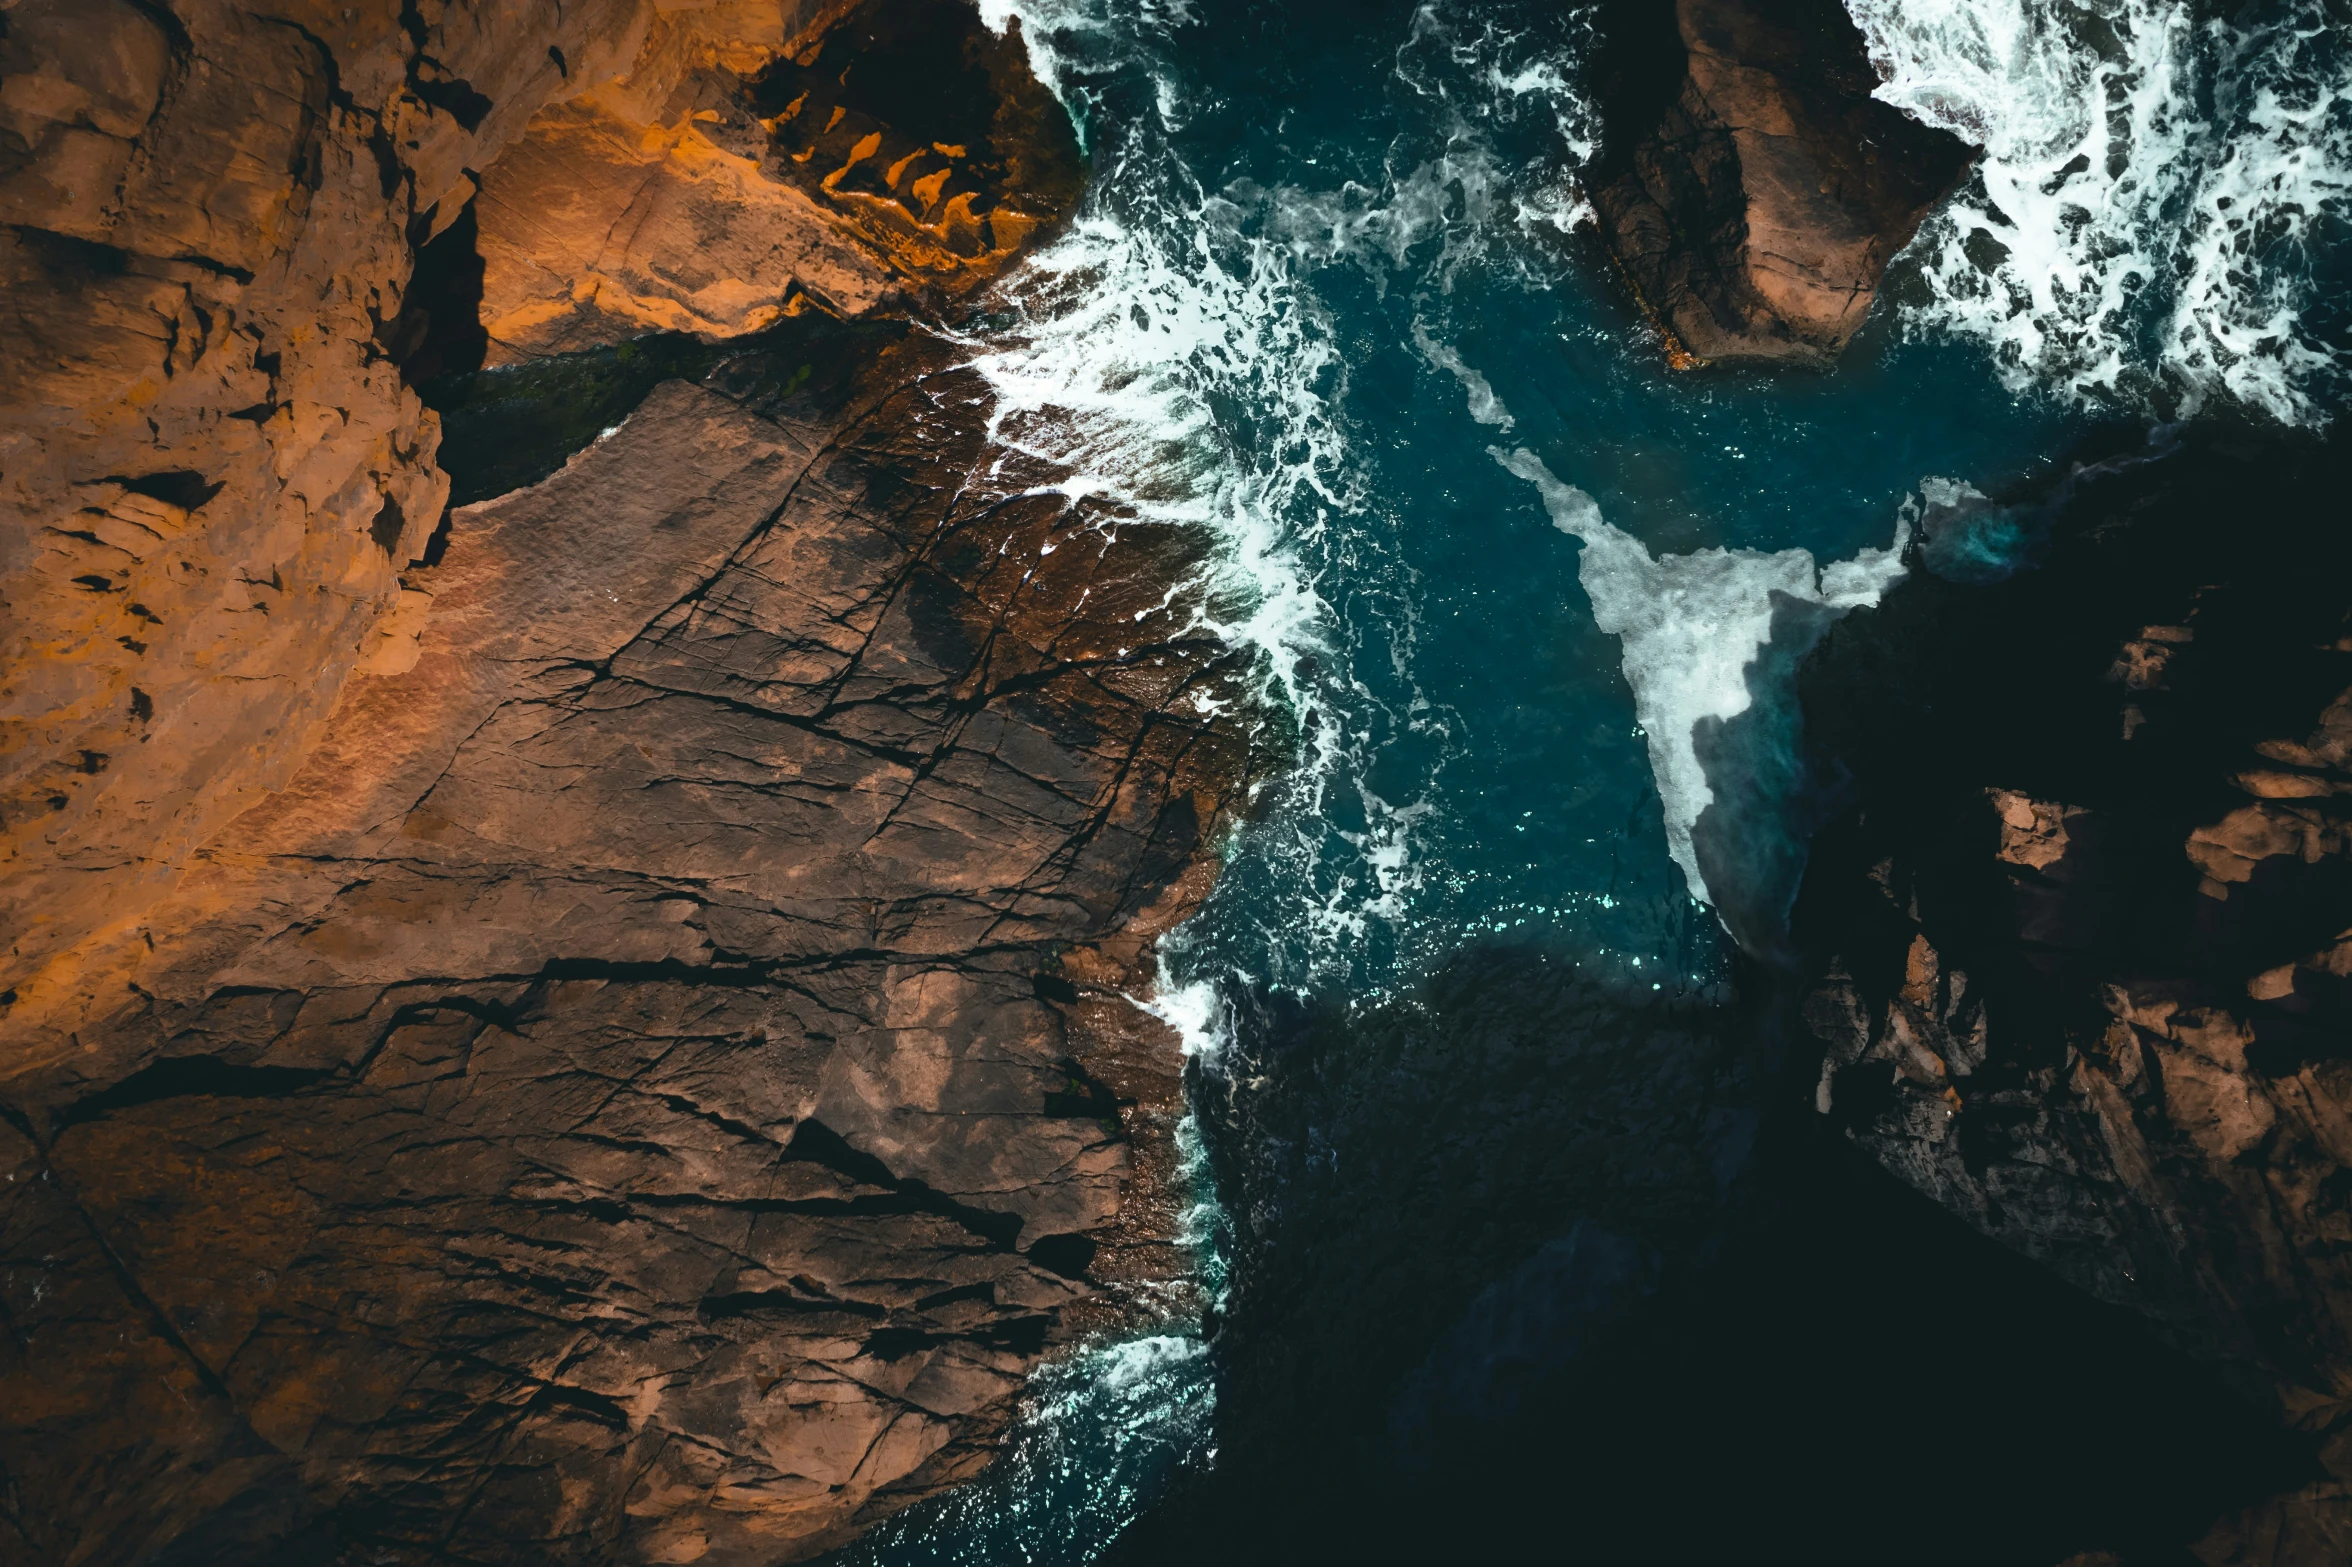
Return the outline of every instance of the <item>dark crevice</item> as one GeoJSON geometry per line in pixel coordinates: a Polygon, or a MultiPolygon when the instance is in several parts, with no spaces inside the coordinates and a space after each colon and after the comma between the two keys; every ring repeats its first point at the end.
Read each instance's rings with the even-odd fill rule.
{"type": "Polygon", "coordinates": [[[405,514],[396,497],[385,495],[376,517],[369,527],[370,538],[388,558],[394,556],[406,527],[405,514]]]}
{"type": "Polygon", "coordinates": [[[460,78],[435,79],[412,73],[410,89],[420,100],[448,115],[469,133],[478,130],[495,102],[460,78]]]}
{"type": "Polygon", "coordinates": [[[1044,1097],[1043,1114],[1049,1117],[1092,1120],[1118,1126],[1121,1103],[1112,1089],[1094,1077],[1074,1058],[1065,1058],[1057,1065],[1064,1079],[1062,1088],[1049,1091],[1044,1097]]]}
{"type": "Polygon", "coordinates": [[[1031,1244],[1026,1254],[1037,1264],[1063,1277],[1076,1280],[1085,1278],[1098,1249],[1098,1242],[1082,1234],[1066,1233],[1043,1236],[1031,1244]]]}
{"type": "Polygon", "coordinates": [[[841,1136],[813,1118],[800,1123],[787,1146],[788,1157],[824,1167],[860,1184],[885,1188],[916,1210],[950,1220],[998,1250],[1011,1251],[1024,1223],[1018,1214],[993,1212],[961,1203],[921,1182],[899,1178],[880,1159],[853,1147],[841,1136]]]}
{"type": "Polygon", "coordinates": [[[455,218],[421,246],[397,316],[377,333],[379,342],[400,367],[405,384],[417,388],[446,377],[468,375],[481,369],[490,343],[480,318],[486,268],[479,251],[476,201],[470,198],[455,218]]]}
{"type": "Polygon", "coordinates": [[[293,1096],[334,1075],[329,1070],[238,1065],[214,1056],[178,1056],[156,1062],[107,1089],[72,1103],[56,1116],[57,1132],[120,1110],[171,1099],[202,1097],[233,1099],[273,1099],[293,1096]]]}
{"type": "Polygon", "coordinates": [[[127,491],[191,512],[198,510],[224,488],[225,481],[209,481],[204,474],[191,470],[174,469],[138,476],[108,475],[104,482],[121,484],[127,491]]]}
{"type": "MultiPolygon", "coordinates": [[[[868,1320],[881,1320],[889,1314],[884,1306],[825,1295],[813,1296],[790,1290],[768,1290],[712,1294],[701,1299],[696,1312],[703,1321],[732,1320],[771,1314],[794,1316],[825,1315],[846,1315],[868,1320]]],[[[878,1335],[870,1335],[869,1343],[878,1335]]]]}

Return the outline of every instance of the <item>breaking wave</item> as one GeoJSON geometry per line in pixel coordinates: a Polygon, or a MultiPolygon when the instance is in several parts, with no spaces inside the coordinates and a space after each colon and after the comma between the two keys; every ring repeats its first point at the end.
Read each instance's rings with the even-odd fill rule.
{"type": "Polygon", "coordinates": [[[2352,197],[2352,29],[2334,0],[2272,0],[2233,20],[2175,0],[1846,0],[1883,78],[1878,97],[1985,150],[1962,194],[1925,225],[1909,252],[1933,298],[1910,309],[1910,324],[1985,340],[2013,389],[2046,384],[2084,402],[2146,402],[2185,414],[2224,396],[2286,422],[2321,423],[2347,383],[2340,325],[2320,319],[2330,253],[2342,245],[2352,197]]]}
{"type": "MultiPolygon", "coordinates": [[[[1580,157],[1592,149],[1593,120],[1556,55],[1486,21],[1454,26],[1432,5],[1415,14],[1394,60],[1393,80],[1441,105],[1439,136],[1399,139],[1376,176],[1268,186],[1236,174],[1213,186],[1186,165],[1182,137],[1208,103],[1175,57],[1201,41],[1185,0],[982,0],[982,16],[999,29],[1017,21],[1036,68],[1087,134],[1098,172],[1080,220],[1003,289],[996,301],[1010,315],[972,333],[972,361],[996,391],[995,439],[1069,474],[1068,493],[1107,500],[1114,517],[1190,530],[1213,543],[1205,575],[1172,593],[1202,629],[1255,655],[1262,696],[1290,734],[1296,755],[1260,800],[1246,850],[1254,874],[1280,884],[1280,895],[1247,900],[1274,913],[1247,955],[1249,979],[1296,985],[1362,974],[1367,949],[1393,950],[1423,876],[1416,847],[1447,747],[1447,716],[1413,685],[1416,584],[1391,547],[1399,526],[1384,497],[1362,492],[1345,408],[1350,369],[1316,279],[1333,268],[1442,294],[1457,269],[1492,256],[1497,238],[1549,227],[1552,245],[1579,214],[1569,160],[1535,171],[1502,168],[1477,133],[1477,121],[1498,114],[1542,117],[1580,157]],[[1377,767],[1403,733],[1431,742],[1418,775],[1377,767]]],[[[1476,392],[1483,378],[1422,326],[1414,334],[1423,352],[1476,392]]],[[[1183,940],[1168,945],[1171,992],[1186,978],[1183,940]]]]}

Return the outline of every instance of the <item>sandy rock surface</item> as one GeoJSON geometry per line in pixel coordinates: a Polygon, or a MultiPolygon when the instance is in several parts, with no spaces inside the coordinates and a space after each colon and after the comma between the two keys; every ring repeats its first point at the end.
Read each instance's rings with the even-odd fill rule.
{"type": "Polygon", "coordinates": [[[804,286],[846,311],[898,297],[917,262],[963,286],[990,274],[1075,197],[1078,173],[1066,123],[1027,75],[1018,44],[987,33],[969,7],[940,2],[958,26],[946,71],[1002,143],[971,146],[939,182],[921,158],[891,164],[906,193],[862,193],[859,167],[806,187],[762,173],[705,103],[738,104],[745,80],[861,49],[880,22],[840,5],[598,0],[558,7],[424,0],[323,4],[305,0],[15,0],[0,56],[0,488],[10,525],[0,532],[0,996],[34,1004],[143,936],[145,914],[195,848],[297,767],[446,509],[438,424],[403,376],[446,300],[411,293],[419,252],[461,227],[483,248],[503,330],[546,348],[676,326],[726,335],[770,324],[804,286]],[[614,233],[609,253],[575,244],[565,215],[614,233]],[[885,208],[908,230],[896,251],[874,239],[885,208]],[[531,292],[552,266],[568,283],[553,306],[531,292]],[[541,223],[532,236],[510,233],[517,212],[541,223]],[[827,42],[835,24],[863,28],[850,42],[827,42]]]}

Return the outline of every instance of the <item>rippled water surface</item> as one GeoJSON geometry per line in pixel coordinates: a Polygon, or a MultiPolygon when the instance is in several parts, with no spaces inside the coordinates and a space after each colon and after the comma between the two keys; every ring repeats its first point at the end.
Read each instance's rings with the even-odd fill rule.
{"type": "MultiPolygon", "coordinates": [[[[1555,1],[981,0],[994,22],[1015,18],[1088,143],[1096,179],[1081,220],[966,332],[1001,397],[1000,438],[1057,457],[1147,525],[1207,530],[1222,543],[1207,612],[1226,636],[1261,650],[1267,709],[1296,757],[1235,837],[1209,907],[1166,945],[1162,1008],[1210,1051],[1232,987],[1259,983],[1379,998],[1479,935],[1524,931],[1677,985],[1715,978],[1724,941],[1683,840],[1708,791],[1688,753],[1691,722],[1737,711],[1771,591],[1864,604],[1899,568],[1890,554],[1912,496],[2018,479],[2104,418],[2236,401],[2267,417],[2319,420],[2336,394],[2331,333],[2314,284],[2341,219],[2347,134],[2340,45],[2292,3],[2240,34],[2174,25],[2154,0],[2062,7],[2034,1],[1853,0],[1899,105],[1989,143],[1984,171],[1906,257],[1912,305],[1881,316],[1834,375],[1670,374],[1584,236],[1575,174],[1594,148],[1589,21],[1555,1]],[[1980,229],[2008,235],[1999,260],[1967,259],[1980,229]]],[[[1090,1561],[1181,1466],[1213,1462],[1209,1360],[1187,1323],[1077,1358],[1042,1379],[1020,1441],[987,1481],[879,1530],[846,1558],[871,1563],[1090,1561]]]]}

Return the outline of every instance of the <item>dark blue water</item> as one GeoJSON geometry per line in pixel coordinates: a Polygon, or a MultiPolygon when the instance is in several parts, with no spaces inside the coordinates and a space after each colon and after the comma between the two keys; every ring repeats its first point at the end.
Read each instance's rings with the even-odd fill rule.
{"type": "Polygon", "coordinates": [[[1077,459],[1172,525],[1222,528],[1235,542],[1224,602],[1236,634],[1259,642],[1301,735],[1299,775],[1236,844],[1212,909],[1185,935],[1179,978],[1227,974],[1376,995],[1469,935],[1523,922],[1681,974],[1708,973],[1716,938],[1665,855],[1658,792],[1623,673],[1620,641],[1597,628],[1579,571],[1580,547],[1494,454],[1526,449],[1656,554],[1804,549],[1825,565],[1892,542],[1904,501],[1930,476],[1994,486],[2068,443],[2077,416],[2055,400],[2014,396],[1975,345],[1877,332],[1835,376],[1671,373],[1576,221],[1575,175],[1596,134],[1579,69],[1591,46],[1585,22],[1553,4],[1246,4],[1228,0],[1067,26],[1048,37],[1061,89],[1081,118],[1098,170],[1089,219],[1035,281],[1019,285],[1002,378],[1028,408],[1007,429],[1077,459]]]}
{"type": "MultiPolygon", "coordinates": [[[[1670,801],[1636,705],[1640,683],[1685,715],[1707,682],[1688,649],[1728,651],[1736,686],[1748,621],[1798,549],[1823,568],[1889,547],[1921,487],[1997,489],[2065,450],[2110,406],[2008,378],[1987,335],[1879,320],[1833,374],[1673,373],[1584,235],[1575,174],[1594,149],[1587,19],[1555,1],[996,0],[982,10],[1016,14],[1088,143],[1096,180],[1082,221],[971,329],[973,349],[1004,397],[1003,439],[1057,456],[1147,525],[1207,529],[1225,544],[1205,613],[1263,655],[1267,707],[1296,757],[1234,837],[1212,902],[1166,946],[1161,1008],[1211,1053],[1234,987],[1265,984],[1379,1000],[1475,938],[1516,931],[1667,986],[1709,986],[1722,976],[1726,936],[1669,848],[1670,801]],[[1686,591],[1653,593],[1661,654],[1600,628],[1584,552],[1528,475],[1542,470],[1661,561],[1692,560],[1686,591]]],[[[1194,1323],[1172,1323],[1163,1338],[1099,1350],[1048,1374],[1011,1456],[979,1486],[883,1527],[844,1559],[865,1564],[1089,1561],[1181,1467],[1213,1462],[1210,1377],[1194,1323]]]]}

